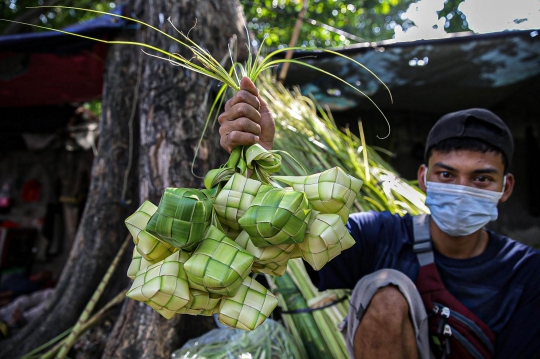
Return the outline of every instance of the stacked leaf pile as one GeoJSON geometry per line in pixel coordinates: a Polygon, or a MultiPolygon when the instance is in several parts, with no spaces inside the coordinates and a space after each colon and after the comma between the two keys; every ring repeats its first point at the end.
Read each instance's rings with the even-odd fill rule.
{"type": "Polygon", "coordinates": [[[330,260],[355,243],[345,226],[351,208],[363,182],[348,175],[338,167],[308,176],[271,176],[281,168],[281,156],[275,151],[268,151],[259,145],[247,147],[237,147],[232,153],[227,163],[220,168],[209,171],[204,181],[206,189],[166,188],[158,206],[147,201],[125,221],[134,239],[135,247],[128,275],[134,282],[127,294],[130,298],[144,302],[168,319],[176,314],[209,315],[217,314],[220,322],[231,327],[252,330],[263,322],[277,305],[277,299],[264,287],[248,275],[252,272],[280,276],[285,272],[289,259],[302,257],[317,271],[330,260]],[[283,188],[276,180],[290,186],[283,188]]]}

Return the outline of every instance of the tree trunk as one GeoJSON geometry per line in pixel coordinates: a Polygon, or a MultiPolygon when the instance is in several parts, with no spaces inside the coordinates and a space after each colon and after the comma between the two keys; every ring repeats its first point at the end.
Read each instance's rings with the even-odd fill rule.
{"type": "MultiPolygon", "coordinates": [[[[0,358],[16,358],[60,334],[75,323],[119,248],[127,233],[123,222],[143,200],[148,199],[157,204],[165,187],[202,187],[202,180],[191,175],[191,162],[214,95],[210,79],[164,61],[142,55],[138,48],[123,45],[110,48],[105,79],[99,149],[93,165],[91,186],[85,211],[71,252],[54,294],[42,315],[23,329],[17,336],[0,344],[0,358]],[[133,124],[134,135],[133,158],[125,199],[132,199],[132,205],[121,206],[123,182],[130,155],[129,126],[133,108],[135,112],[133,124]]],[[[197,19],[197,25],[190,33],[190,38],[221,60],[227,53],[227,43],[234,34],[240,38],[241,50],[245,41],[241,8],[236,0],[132,0],[128,2],[130,13],[176,37],[180,37],[166,20],[169,16],[178,29],[187,34],[197,19]]],[[[165,358],[186,339],[200,333],[209,323],[202,317],[178,316],[168,321],[143,304],[127,299],[124,303],[118,320],[103,354],[103,358],[165,358]]],[[[216,167],[225,161],[226,153],[220,149],[217,131],[209,131],[199,152],[194,172],[201,177],[211,168],[216,167]]],[[[191,58],[189,51],[151,30],[144,27],[136,31],[126,30],[119,37],[125,40],[145,42],[191,58]]],[[[125,275],[127,260],[109,285],[104,296],[111,297],[128,285],[125,275]]]]}
{"type": "MultiPolygon", "coordinates": [[[[212,82],[209,78],[153,58],[146,61],[142,83],[140,104],[141,142],[139,165],[140,199],[148,199],[157,205],[165,187],[181,187],[198,188],[203,187],[202,179],[191,175],[191,164],[213,97],[212,82]]],[[[102,358],[166,358],[187,339],[203,333],[213,324],[211,318],[184,316],[179,315],[168,321],[144,304],[129,300],[125,303],[102,358]]],[[[218,61],[227,54],[227,45],[230,37],[234,34],[243,38],[242,17],[237,1],[208,1],[192,0],[188,1],[146,0],[142,19],[176,37],[180,37],[166,20],[169,16],[175,26],[212,54],[218,61]],[[197,21],[196,27],[190,31],[197,21]]],[[[218,131],[209,131],[198,153],[198,157],[193,170],[196,175],[203,177],[209,169],[216,167],[226,160],[226,153],[219,147],[218,131]]],[[[190,52],[153,31],[144,30],[140,32],[143,41],[174,53],[178,52],[187,58],[191,58],[190,52]]]]}

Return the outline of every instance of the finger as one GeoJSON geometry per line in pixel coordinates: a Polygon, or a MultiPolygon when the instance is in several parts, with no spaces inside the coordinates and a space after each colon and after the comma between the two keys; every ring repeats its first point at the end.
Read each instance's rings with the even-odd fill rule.
{"type": "Polygon", "coordinates": [[[261,126],[258,124],[247,118],[243,117],[232,121],[228,121],[223,124],[219,129],[220,136],[222,137],[232,132],[243,132],[252,134],[257,136],[261,136],[261,126]]]}
{"type": "Polygon", "coordinates": [[[257,136],[251,133],[236,131],[232,131],[232,132],[228,134],[227,139],[228,137],[228,144],[233,148],[242,145],[249,145],[257,143],[259,140],[259,136],[257,136]]]}
{"type": "Polygon", "coordinates": [[[245,118],[250,120],[255,123],[259,123],[261,119],[261,114],[254,108],[250,105],[245,103],[238,103],[232,107],[227,111],[223,113],[218,117],[218,122],[223,126],[226,122],[230,122],[235,121],[240,118],[245,118]]]}
{"type": "Polygon", "coordinates": [[[271,112],[270,111],[269,107],[266,101],[259,95],[258,98],[260,104],[259,111],[260,114],[271,112]]]}
{"type": "Polygon", "coordinates": [[[232,107],[237,104],[241,103],[245,103],[248,104],[257,110],[260,108],[260,101],[258,97],[245,90],[241,90],[233,96],[226,104],[225,109],[227,111],[232,107]]]}
{"type": "Polygon", "coordinates": [[[250,93],[256,97],[258,97],[258,90],[252,81],[247,77],[243,77],[241,80],[240,85],[240,90],[244,90],[250,93]]]}
{"type": "Polygon", "coordinates": [[[255,143],[259,142],[259,137],[252,134],[236,131],[221,136],[220,141],[220,145],[226,150],[230,153],[234,148],[238,146],[251,145],[255,143]]]}

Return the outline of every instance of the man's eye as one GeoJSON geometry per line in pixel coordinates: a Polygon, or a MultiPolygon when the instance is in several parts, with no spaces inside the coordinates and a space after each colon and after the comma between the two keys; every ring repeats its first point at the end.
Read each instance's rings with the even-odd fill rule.
{"type": "Polygon", "coordinates": [[[477,177],[476,181],[484,183],[484,182],[488,182],[489,180],[489,178],[482,176],[478,176],[480,177],[477,177]]]}
{"type": "Polygon", "coordinates": [[[452,175],[448,172],[444,171],[445,172],[441,172],[440,175],[444,178],[450,178],[451,176],[452,175]]]}

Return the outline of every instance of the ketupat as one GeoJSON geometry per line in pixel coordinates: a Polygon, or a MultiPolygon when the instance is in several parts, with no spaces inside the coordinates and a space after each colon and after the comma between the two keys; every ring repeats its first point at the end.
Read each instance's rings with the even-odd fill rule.
{"type": "Polygon", "coordinates": [[[263,323],[277,305],[277,298],[263,286],[251,277],[247,277],[243,282],[234,297],[224,297],[220,304],[218,320],[223,324],[240,329],[252,330],[263,323]]]}
{"type": "Polygon", "coordinates": [[[213,200],[207,190],[203,190],[180,188],[167,188],[164,192],[156,212],[151,218],[146,227],[146,231],[154,235],[170,245],[180,249],[191,250],[201,241],[211,221],[212,208],[213,200]]]}
{"type": "Polygon", "coordinates": [[[145,228],[153,214],[157,211],[157,207],[149,201],[145,201],[136,212],[125,220],[125,223],[133,238],[137,251],[141,254],[143,258],[150,262],[155,263],[164,259],[178,250],[169,244],[161,241],[160,239],[145,230],[145,228]]]}
{"type": "Polygon", "coordinates": [[[310,220],[304,242],[297,245],[302,254],[302,258],[310,264],[314,270],[319,270],[327,263],[338,255],[344,250],[350,248],[355,242],[340,218],[339,214],[330,214],[313,211],[310,220]]]}
{"type": "Polygon", "coordinates": [[[235,230],[241,230],[238,220],[244,215],[252,203],[263,184],[259,181],[248,178],[236,172],[226,183],[214,200],[214,206],[218,218],[221,223],[235,230]]]}
{"type": "Polygon", "coordinates": [[[307,176],[273,176],[274,179],[290,185],[295,190],[305,193],[309,202],[315,210],[325,213],[335,213],[340,215],[344,223],[347,222],[350,211],[363,182],[347,174],[340,167],[334,167],[323,172],[307,176]]]}
{"type": "Polygon", "coordinates": [[[250,273],[254,258],[255,257],[242,248],[217,228],[211,225],[197,248],[193,253],[190,259],[185,263],[185,267],[190,287],[212,293],[228,296],[234,295],[240,286],[242,282],[250,273]]]}
{"type": "Polygon", "coordinates": [[[241,226],[249,235],[254,244],[259,247],[274,245],[299,243],[303,242],[311,210],[304,192],[293,191],[277,188],[272,188],[259,191],[253,202],[244,215],[240,218],[239,223],[241,226]]]}
{"type": "Polygon", "coordinates": [[[139,271],[130,289],[127,293],[128,297],[145,303],[163,315],[165,318],[170,319],[177,311],[188,303],[190,298],[190,294],[187,276],[184,269],[184,263],[189,259],[189,255],[185,252],[181,251],[177,251],[162,261],[139,271]]]}

